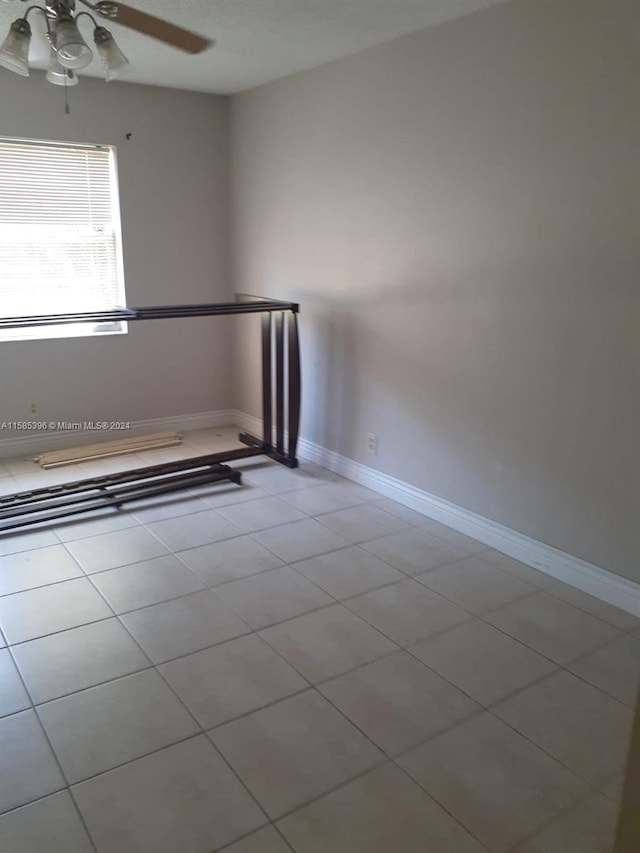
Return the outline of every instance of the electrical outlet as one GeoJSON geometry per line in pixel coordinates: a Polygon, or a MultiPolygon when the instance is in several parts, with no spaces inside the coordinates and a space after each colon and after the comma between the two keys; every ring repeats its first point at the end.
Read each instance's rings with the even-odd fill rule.
{"type": "Polygon", "coordinates": [[[33,417],[38,415],[38,407],[37,403],[33,402],[29,404],[30,409],[30,413],[33,417]]]}
{"type": "Polygon", "coordinates": [[[368,433],[367,438],[366,445],[368,453],[373,455],[377,455],[378,451],[378,438],[377,434],[373,433],[368,433]]]}

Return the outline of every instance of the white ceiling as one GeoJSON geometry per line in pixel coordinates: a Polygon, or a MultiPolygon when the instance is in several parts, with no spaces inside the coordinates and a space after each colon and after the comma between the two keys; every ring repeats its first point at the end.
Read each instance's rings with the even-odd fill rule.
{"type": "MultiPolygon", "coordinates": [[[[106,23],[136,69],[124,79],[133,82],[223,94],[231,94],[350,55],[383,42],[495,4],[505,0],[127,0],[128,4],[215,39],[216,45],[201,55],[191,56],[115,24],[106,23]]],[[[33,67],[45,67],[48,48],[44,38],[44,25],[33,12],[29,18],[34,31],[30,56],[33,67]]],[[[0,3],[0,41],[13,19],[23,14],[27,4],[12,0],[0,3]]],[[[95,60],[83,73],[91,76],[102,76],[99,62],[95,60]]],[[[87,40],[91,44],[91,25],[83,18],[80,25],[87,40]]],[[[9,73],[0,67],[0,73],[9,73]]]]}

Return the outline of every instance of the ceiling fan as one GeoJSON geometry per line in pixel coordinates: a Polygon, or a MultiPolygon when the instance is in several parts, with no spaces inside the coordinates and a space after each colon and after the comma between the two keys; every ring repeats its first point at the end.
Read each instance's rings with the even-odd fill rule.
{"type": "Polygon", "coordinates": [[[78,28],[78,20],[85,16],[92,20],[94,27],[94,43],[104,65],[106,80],[114,79],[132,68],[109,31],[98,23],[95,16],[111,21],[192,54],[199,54],[213,44],[212,40],[122,3],[109,0],[79,0],[80,4],[91,11],[76,8],[76,0],[43,0],[44,5],[30,5],[23,16],[12,23],[9,34],[0,48],[0,66],[23,76],[29,76],[28,54],[32,30],[27,17],[36,10],[44,15],[50,47],[50,61],[46,79],[57,85],[75,85],[78,81],[76,71],[87,66],[93,58],[93,53],[84,40],[78,28]]]}
{"type": "MultiPolygon", "coordinates": [[[[200,53],[213,44],[212,40],[204,37],[152,15],[142,12],[122,3],[103,0],[93,3],[86,0],[80,0],[80,2],[102,17],[176,47],[189,53],[200,53]]],[[[46,14],[53,22],[69,14],[75,14],[76,0],[46,0],[46,14]]]]}

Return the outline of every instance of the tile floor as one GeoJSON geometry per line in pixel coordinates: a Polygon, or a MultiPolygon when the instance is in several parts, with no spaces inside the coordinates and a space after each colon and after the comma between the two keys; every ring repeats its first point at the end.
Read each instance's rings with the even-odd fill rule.
{"type": "MultiPolygon", "coordinates": [[[[218,484],[0,539],[0,851],[11,853],[371,853],[610,853],[636,686],[640,678],[640,621],[377,494],[308,463],[293,472],[261,459],[240,463],[245,485],[218,484]]],[[[185,446],[55,471],[56,482],[219,449],[233,433],[226,429],[188,433],[185,446]]],[[[27,460],[5,460],[0,467],[0,493],[21,490],[53,481],[27,460]]]]}

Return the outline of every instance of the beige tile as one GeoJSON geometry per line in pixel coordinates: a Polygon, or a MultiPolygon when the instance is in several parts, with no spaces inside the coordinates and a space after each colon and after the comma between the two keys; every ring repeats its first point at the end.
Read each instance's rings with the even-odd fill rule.
{"type": "Polygon", "coordinates": [[[11,456],[3,458],[2,462],[5,471],[13,475],[18,474],[43,473],[43,469],[34,461],[33,457],[27,456],[11,456]]]}
{"type": "Polygon", "coordinates": [[[227,844],[261,826],[266,820],[261,811],[203,734],[74,786],[73,793],[79,808],[100,853],[175,853],[179,851],[211,851],[227,844]]]}
{"type": "Polygon", "coordinates": [[[516,853],[569,853],[574,850],[578,853],[612,853],[617,820],[617,807],[601,795],[596,792],[555,820],[522,846],[518,847],[516,853]]]}
{"type": "Polygon", "coordinates": [[[628,745],[632,716],[630,709],[567,672],[561,671],[493,707],[493,713],[498,716],[575,772],[593,784],[601,783],[615,773],[623,769],[628,745]]]}
{"type": "Polygon", "coordinates": [[[563,583],[554,583],[547,591],[552,595],[561,599],[579,609],[584,611],[621,630],[630,630],[637,626],[640,627],[640,619],[625,611],[613,606],[574,587],[563,583]]]}
{"type": "Polygon", "coordinates": [[[17,664],[34,702],[40,703],[149,667],[150,663],[119,622],[114,618],[45,637],[15,646],[13,650],[17,664]]]}
{"type": "Polygon", "coordinates": [[[135,454],[123,454],[123,455],[89,461],[77,464],[82,478],[93,477],[99,477],[139,468],[145,467],[146,463],[140,457],[135,454]]]}
{"type": "Polygon", "coordinates": [[[0,849],[9,853],[66,853],[93,853],[93,847],[69,793],[65,791],[61,791],[12,811],[0,817],[0,849]]]}
{"type": "Polygon", "coordinates": [[[267,827],[233,844],[229,847],[225,847],[221,853],[291,853],[291,849],[273,827],[267,827]]]}
{"type": "Polygon", "coordinates": [[[357,545],[315,557],[293,564],[295,569],[335,598],[342,599],[360,594],[390,583],[404,579],[404,575],[357,545]]]}
{"type": "Polygon", "coordinates": [[[262,640],[257,635],[248,635],[173,661],[160,667],[160,671],[196,718],[204,728],[211,728],[305,689],[308,685],[306,681],[262,640]]]}
{"type": "Polygon", "coordinates": [[[322,697],[316,691],[310,690],[218,728],[209,734],[214,743],[248,787],[271,818],[276,818],[360,774],[383,760],[383,754],[322,697]]]}
{"type": "Polygon", "coordinates": [[[297,853],[397,853],[486,853],[485,849],[399,769],[391,764],[386,764],[341,787],[280,821],[278,827],[297,853]]]}
{"type": "Polygon", "coordinates": [[[286,469],[281,466],[273,465],[263,470],[253,471],[246,477],[247,481],[272,494],[280,494],[303,488],[316,487],[328,482],[344,482],[341,478],[325,469],[321,468],[310,463],[302,463],[298,469],[286,469]]]}
{"type": "Polygon", "coordinates": [[[198,447],[205,443],[207,444],[215,442],[220,446],[226,446],[230,443],[235,446],[236,444],[243,446],[238,440],[239,427],[233,424],[227,424],[227,425],[208,427],[192,430],[186,432],[184,438],[185,443],[194,447],[198,447]]]}
{"type": "Polygon", "coordinates": [[[75,470],[71,467],[67,467],[58,469],[46,470],[39,468],[35,471],[28,473],[15,473],[13,477],[19,492],[30,491],[71,482],[75,480],[83,479],[86,475],[78,466],[75,470]]]}
{"type": "Polygon", "coordinates": [[[488,713],[473,717],[403,756],[399,762],[440,804],[493,852],[505,853],[575,801],[588,790],[587,785],[559,763],[488,713]]]}
{"type": "Polygon", "coordinates": [[[481,614],[505,604],[533,593],[535,588],[510,574],[494,567],[475,556],[470,556],[459,561],[419,575],[417,580],[464,608],[476,614],[481,614]]]}
{"type": "Polygon", "coordinates": [[[373,501],[376,506],[385,511],[399,518],[408,524],[420,526],[425,520],[427,516],[391,499],[387,498],[378,498],[373,501]]]}
{"type": "Polygon", "coordinates": [[[413,580],[405,580],[349,599],[344,603],[347,607],[399,645],[406,646],[472,618],[469,613],[413,580]]]}
{"type": "Polygon", "coordinates": [[[304,520],[306,516],[288,503],[275,496],[271,496],[237,504],[219,507],[218,511],[222,516],[235,525],[244,533],[249,533],[292,522],[304,520]]]}
{"type": "Polygon", "coordinates": [[[260,635],[301,673],[314,683],[330,678],[397,650],[397,646],[341,605],[337,604],[263,630],[260,635]]]}
{"type": "Polygon", "coordinates": [[[281,560],[249,536],[240,536],[235,538],[179,552],[179,558],[209,586],[214,586],[257,574],[263,571],[283,565],[281,560]]]}
{"type": "Polygon", "coordinates": [[[417,528],[413,528],[375,539],[364,544],[364,548],[396,568],[410,575],[416,575],[439,566],[459,559],[465,556],[465,552],[450,544],[444,542],[417,528]]]}
{"type": "Polygon", "coordinates": [[[167,554],[167,548],[146,530],[139,526],[132,528],[111,532],[68,543],[67,548],[86,572],[90,574],[142,561],[167,554]]]}
{"type": "Polygon", "coordinates": [[[345,483],[329,483],[313,489],[300,489],[283,495],[283,499],[295,507],[308,515],[314,516],[344,509],[369,501],[377,497],[375,493],[359,485],[343,482],[345,483]]]}
{"type": "Polygon", "coordinates": [[[65,782],[33,710],[28,710],[0,719],[0,765],[2,769],[0,776],[0,813],[4,812],[52,793],[65,787],[65,782]]]}
{"type": "Polygon", "coordinates": [[[198,457],[202,453],[195,446],[191,446],[186,442],[180,445],[155,449],[146,451],[141,451],[136,455],[143,466],[151,466],[198,457]]]}
{"type": "Polygon", "coordinates": [[[640,681],[640,640],[630,636],[623,636],[611,643],[568,665],[570,671],[632,708],[636,706],[640,681]]]}
{"type": "Polygon", "coordinates": [[[239,535],[241,531],[234,525],[225,519],[215,510],[210,509],[192,515],[155,522],[148,525],[149,530],[163,542],[171,551],[179,551],[219,541],[239,535]]]}
{"type": "Polygon", "coordinates": [[[390,755],[397,755],[480,710],[479,706],[446,681],[425,667],[405,652],[400,652],[322,684],[318,689],[382,749],[390,755]]]}
{"type": "Polygon", "coordinates": [[[189,713],[156,671],[146,670],[74,694],[40,706],[38,712],[49,739],[69,783],[73,784],[198,733],[200,729],[189,713]]]}
{"type": "Polygon", "coordinates": [[[240,617],[255,629],[263,628],[334,603],[335,600],[290,567],[281,567],[243,579],[219,586],[215,591],[240,617]]]}
{"type": "Polygon", "coordinates": [[[407,528],[407,524],[397,517],[385,512],[372,504],[361,504],[357,506],[331,513],[323,514],[318,520],[339,535],[354,543],[360,543],[407,528]]]}
{"type": "Polygon", "coordinates": [[[209,507],[216,509],[223,506],[228,506],[267,497],[270,493],[247,482],[244,477],[241,487],[234,483],[226,482],[213,483],[209,485],[197,487],[192,491],[209,507]]]}
{"type": "Polygon", "coordinates": [[[117,614],[144,607],[194,592],[204,588],[203,582],[172,554],[166,556],[98,573],[92,576],[92,581],[113,608],[117,614]]]}
{"type": "Polygon", "coordinates": [[[597,619],[546,593],[542,592],[533,596],[512,603],[487,615],[486,620],[543,655],[561,664],[565,664],[618,636],[616,630],[597,619]]]}
{"type": "Polygon", "coordinates": [[[626,771],[626,767],[624,771],[617,774],[609,779],[604,783],[599,786],[599,790],[618,807],[622,799],[625,781],[626,771]]]}
{"type": "Polygon", "coordinates": [[[183,516],[207,510],[209,506],[198,497],[191,494],[186,490],[152,497],[139,501],[131,502],[128,507],[138,521],[145,524],[183,516]]]}
{"type": "Polygon", "coordinates": [[[7,648],[0,650],[0,718],[26,709],[31,706],[31,702],[7,648]]]}
{"type": "Polygon", "coordinates": [[[130,612],[122,616],[122,622],[154,663],[163,662],[233,638],[249,631],[249,627],[214,593],[207,589],[196,593],[139,610],[130,612]]]}
{"type": "Polygon", "coordinates": [[[138,526],[138,521],[128,511],[110,509],[106,509],[75,517],[71,520],[61,520],[56,524],[55,531],[62,542],[67,542],[138,526]]]}
{"type": "Polygon", "coordinates": [[[3,534],[0,538],[0,557],[7,555],[41,548],[59,544],[59,542],[52,530],[35,530],[21,533],[3,534]]]}
{"type": "Polygon", "coordinates": [[[422,529],[442,540],[462,550],[468,555],[476,554],[486,549],[485,545],[472,537],[464,534],[446,525],[429,518],[424,518],[419,525],[422,529]]]}
{"type": "Polygon", "coordinates": [[[557,668],[554,664],[508,636],[479,620],[474,620],[413,646],[409,651],[424,663],[484,706],[488,706],[511,693],[552,672],[557,668]]]}
{"type": "Polygon", "coordinates": [[[87,578],[79,578],[14,594],[0,598],[0,622],[5,636],[10,644],[22,642],[111,617],[113,612],[87,578]]]}
{"type": "Polygon", "coordinates": [[[487,562],[525,581],[538,588],[543,589],[550,587],[556,582],[554,578],[523,563],[503,553],[487,547],[479,556],[487,562]]]}
{"type": "MultiPolygon", "coordinates": [[[[25,551],[0,557],[0,595],[6,595],[78,577],[83,577],[83,573],[77,563],[69,554],[63,545],[58,544],[29,551],[25,551]]],[[[4,542],[0,537],[0,545],[4,542]]]]}
{"type": "Polygon", "coordinates": [[[306,520],[280,526],[253,534],[253,538],[287,563],[298,561],[345,547],[349,544],[348,540],[332,531],[314,519],[306,520]]]}

